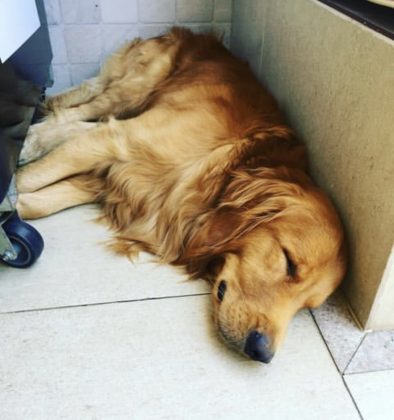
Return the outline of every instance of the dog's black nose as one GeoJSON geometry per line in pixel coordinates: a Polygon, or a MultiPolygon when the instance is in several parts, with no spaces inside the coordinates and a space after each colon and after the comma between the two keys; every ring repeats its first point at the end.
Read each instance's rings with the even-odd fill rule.
{"type": "Polygon", "coordinates": [[[253,360],[259,361],[265,363],[269,363],[273,357],[274,353],[270,350],[269,345],[269,341],[266,336],[261,334],[257,331],[252,331],[248,336],[246,342],[244,350],[247,355],[253,360]]]}

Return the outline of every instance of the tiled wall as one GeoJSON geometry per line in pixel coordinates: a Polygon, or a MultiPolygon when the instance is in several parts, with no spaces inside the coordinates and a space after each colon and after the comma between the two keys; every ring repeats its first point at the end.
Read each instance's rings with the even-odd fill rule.
{"type": "Polygon", "coordinates": [[[188,27],[196,31],[204,31],[212,29],[223,35],[225,44],[229,44],[230,37],[232,6],[232,0],[44,0],[48,19],[49,29],[54,56],[53,61],[53,67],[55,84],[47,93],[52,94],[79,83],[95,74],[103,60],[126,41],[138,36],[144,38],[155,36],[164,32],[174,24],[188,27]]]}

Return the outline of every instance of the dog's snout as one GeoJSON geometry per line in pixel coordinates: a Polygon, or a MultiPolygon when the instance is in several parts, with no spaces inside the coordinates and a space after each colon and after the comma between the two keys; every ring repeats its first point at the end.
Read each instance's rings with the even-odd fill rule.
{"type": "Polygon", "coordinates": [[[253,360],[259,361],[265,363],[269,363],[273,357],[274,353],[270,349],[270,344],[268,339],[265,335],[261,334],[257,331],[252,331],[248,336],[246,341],[244,350],[245,354],[249,356],[253,360]]]}

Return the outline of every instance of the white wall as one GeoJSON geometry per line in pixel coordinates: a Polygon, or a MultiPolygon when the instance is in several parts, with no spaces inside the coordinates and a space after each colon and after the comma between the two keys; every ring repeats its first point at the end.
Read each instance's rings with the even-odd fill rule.
{"type": "Polygon", "coordinates": [[[223,34],[225,43],[229,46],[232,5],[232,0],[44,0],[48,18],[49,29],[54,56],[53,65],[55,84],[47,93],[52,94],[79,83],[83,80],[94,75],[105,58],[127,40],[137,37],[147,38],[163,33],[174,24],[185,26],[197,31],[202,31],[214,29],[223,34]]]}

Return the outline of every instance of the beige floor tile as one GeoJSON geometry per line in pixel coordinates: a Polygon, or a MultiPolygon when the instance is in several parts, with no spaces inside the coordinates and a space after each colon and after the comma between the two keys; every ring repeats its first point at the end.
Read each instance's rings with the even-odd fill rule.
{"type": "Polygon", "coordinates": [[[110,239],[110,234],[104,226],[93,222],[98,214],[94,207],[85,206],[68,210],[58,214],[32,223],[45,238],[45,248],[41,257],[33,267],[24,270],[10,268],[0,264],[0,312],[12,311],[113,301],[151,298],[156,297],[202,293],[210,291],[208,285],[202,281],[186,281],[186,277],[174,268],[147,262],[152,259],[146,253],[134,264],[124,257],[119,257],[107,250],[102,242],[110,239]]]}
{"type": "MultiPolygon", "coordinates": [[[[389,331],[377,331],[368,333],[363,341],[345,372],[347,374],[383,370],[394,369],[394,330],[389,331]]],[[[393,385],[393,393],[394,391],[394,383],[393,385]]]]}
{"type": "Polygon", "coordinates": [[[320,307],[312,311],[315,319],[335,361],[340,371],[344,372],[349,363],[352,359],[365,334],[356,324],[348,308],[348,305],[342,292],[338,290],[320,307]]]}
{"type": "Polygon", "coordinates": [[[112,304],[0,315],[2,349],[0,353],[0,416],[1,420],[92,419],[172,419],[297,419],[343,420],[360,418],[308,311],[299,314],[292,324],[283,348],[269,366],[246,360],[229,350],[217,339],[210,322],[210,300],[208,296],[199,296],[139,302],[112,304]]]}
{"type": "Polygon", "coordinates": [[[364,420],[389,420],[394,418],[394,370],[373,372],[357,374],[345,375],[345,380],[362,415],[364,420]]]}

